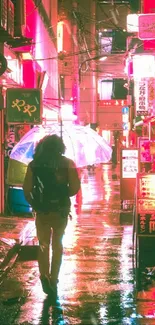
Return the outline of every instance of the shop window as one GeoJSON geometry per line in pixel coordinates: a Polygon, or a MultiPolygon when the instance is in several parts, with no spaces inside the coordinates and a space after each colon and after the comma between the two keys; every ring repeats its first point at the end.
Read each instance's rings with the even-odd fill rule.
{"type": "Polygon", "coordinates": [[[99,54],[101,55],[107,53],[116,54],[114,53],[119,53],[123,51],[125,52],[126,50],[126,33],[120,29],[118,30],[108,30],[100,31],[98,35],[99,39],[99,49],[100,47],[99,54]]]}
{"type": "Polygon", "coordinates": [[[127,80],[121,79],[112,79],[110,80],[99,80],[98,84],[98,88],[99,98],[101,100],[121,99],[127,99],[128,89],[124,87],[127,83],[127,80]]]}

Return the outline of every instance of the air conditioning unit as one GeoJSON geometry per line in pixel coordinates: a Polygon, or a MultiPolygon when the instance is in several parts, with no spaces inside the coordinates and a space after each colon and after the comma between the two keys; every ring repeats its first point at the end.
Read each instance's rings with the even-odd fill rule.
{"type": "Polygon", "coordinates": [[[7,32],[7,7],[8,3],[6,2],[9,0],[1,0],[0,3],[0,33],[7,32]]]}
{"type": "Polygon", "coordinates": [[[14,37],[14,5],[11,0],[8,0],[8,10],[7,25],[7,31],[9,35],[9,36],[14,37]]]}

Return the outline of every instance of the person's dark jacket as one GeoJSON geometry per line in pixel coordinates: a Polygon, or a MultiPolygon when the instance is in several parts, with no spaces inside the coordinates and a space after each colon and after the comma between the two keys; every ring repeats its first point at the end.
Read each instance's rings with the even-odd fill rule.
{"type": "MultiPolygon", "coordinates": [[[[77,169],[75,164],[71,159],[64,157],[63,158],[67,162],[68,168],[67,175],[68,191],[69,197],[71,197],[77,194],[81,187],[81,184],[77,169]]],[[[33,187],[33,177],[32,164],[31,162],[28,166],[24,181],[23,185],[23,189],[25,197],[29,204],[31,204],[32,201],[31,194],[33,187]]]]}

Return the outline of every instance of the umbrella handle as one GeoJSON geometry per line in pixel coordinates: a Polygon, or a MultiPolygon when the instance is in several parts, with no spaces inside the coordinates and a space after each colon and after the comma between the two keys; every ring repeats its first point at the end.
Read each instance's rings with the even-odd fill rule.
{"type": "Polygon", "coordinates": [[[62,130],[63,125],[62,120],[62,119],[61,117],[60,124],[60,134],[61,140],[63,138],[62,133],[63,133],[62,130]]]}

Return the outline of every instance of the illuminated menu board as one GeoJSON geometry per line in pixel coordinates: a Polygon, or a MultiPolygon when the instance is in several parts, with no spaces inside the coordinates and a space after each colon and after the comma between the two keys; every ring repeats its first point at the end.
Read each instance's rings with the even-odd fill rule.
{"type": "Polygon", "coordinates": [[[137,210],[142,213],[143,212],[147,213],[148,211],[150,212],[155,211],[155,200],[153,199],[139,199],[137,205],[137,210]]]}
{"type": "Polygon", "coordinates": [[[123,149],[122,152],[122,178],[136,178],[136,176],[138,172],[138,164],[139,166],[138,157],[138,149],[123,149]]]}
{"type": "Polygon", "coordinates": [[[153,199],[155,200],[155,174],[146,174],[148,175],[141,176],[139,179],[138,194],[138,198],[142,198],[153,199]]]}
{"type": "Polygon", "coordinates": [[[137,201],[136,205],[137,209],[138,231],[139,236],[140,235],[155,235],[155,175],[154,173],[150,174],[137,174],[137,201]]]}

